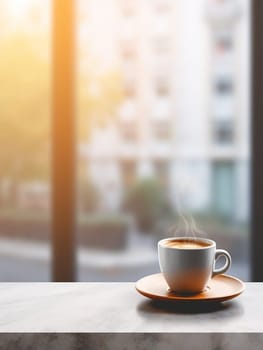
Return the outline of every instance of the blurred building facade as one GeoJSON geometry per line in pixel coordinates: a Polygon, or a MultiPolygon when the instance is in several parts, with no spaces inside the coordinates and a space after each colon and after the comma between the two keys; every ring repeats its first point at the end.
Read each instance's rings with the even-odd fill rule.
{"type": "MultiPolygon", "coordinates": [[[[120,207],[125,190],[138,178],[149,177],[156,177],[164,187],[175,207],[179,198],[183,208],[195,212],[206,212],[212,209],[221,215],[233,218],[238,221],[247,221],[249,214],[249,32],[249,0],[183,0],[109,0],[104,6],[104,11],[109,21],[104,21],[108,37],[105,53],[121,73],[123,86],[123,100],[118,109],[118,114],[114,121],[104,128],[94,127],[86,149],[89,176],[100,191],[104,209],[115,211],[120,207]]],[[[100,50],[100,41],[102,18],[98,3],[93,8],[90,0],[89,25],[84,37],[96,38],[94,49],[103,54],[100,50]]]]}

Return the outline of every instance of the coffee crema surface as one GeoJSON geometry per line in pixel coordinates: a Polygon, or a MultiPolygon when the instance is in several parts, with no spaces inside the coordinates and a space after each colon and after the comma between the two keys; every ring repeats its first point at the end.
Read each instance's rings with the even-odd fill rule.
{"type": "Polygon", "coordinates": [[[164,243],[164,246],[171,248],[182,249],[198,249],[206,247],[209,247],[211,244],[208,243],[203,241],[192,240],[184,239],[186,240],[180,239],[182,240],[171,240],[164,243]]]}

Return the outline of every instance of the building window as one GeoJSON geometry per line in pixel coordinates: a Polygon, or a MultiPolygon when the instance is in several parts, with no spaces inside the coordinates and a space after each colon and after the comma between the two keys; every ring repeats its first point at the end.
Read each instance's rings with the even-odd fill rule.
{"type": "Polygon", "coordinates": [[[221,121],[215,121],[214,123],[214,127],[213,134],[214,143],[222,145],[228,144],[232,144],[234,140],[234,126],[232,121],[227,120],[221,121]]]}
{"type": "Polygon", "coordinates": [[[223,36],[219,38],[218,38],[216,42],[216,48],[218,53],[223,53],[232,49],[233,45],[233,40],[231,36],[223,36]]]}
{"type": "Polygon", "coordinates": [[[160,184],[164,187],[166,187],[168,186],[169,174],[170,171],[169,170],[170,164],[168,160],[155,160],[153,163],[154,168],[154,172],[155,176],[160,184]]]}
{"type": "Polygon", "coordinates": [[[170,123],[168,122],[162,121],[164,122],[155,122],[153,125],[153,131],[154,139],[158,141],[165,141],[165,142],[170,140],[172,135],[172,132],[170,123]]]}
{"type": "Polygon", "coordinates": [[[136,49],[135,42],[133,40],[129,39],[130,40],[123,40],[121,43],[121,54],[123,59],[128,60],[133,60],[135,58],[136,54],[136,49]]]}
{"type": "Polygon", "coordinates": [[[128,160],[122,160],[120,164],[121,172],[122,176],[122,180],[124,188],[129,188],[134,182],[136,178],[137,165],[135,160],[130,160],[130,159],[128,160]]]}
{"type": "Polygon", "coordinates": [[[165,12],[165,13],[170,11],[171,9],[171,0],[156,0],[154,4],[154,8],[158,14],[164,12],[165,12]]]}
{"type": "Polygon", "coordinates": [[[134,99],[136,95],[136,88],[134,80],[124,80],[123,89],[124,94],[127,99],[134,99]]]}
{"type": "Polygon", "coordinates": [[[215,84],[215,88],[217,92],[217,93],[222,94],[228,94],[232,92],[233,90],[233,81],[229,79],[219,79],[215,84]]]}
{"type": "Polygon", "coordinates": [[[136,123],[132,122],[122,122],[119,124],[119,128],[122,141],[126,143],[135,143],[138,138],[138,132],[136,123]]]}
{"type": "Polygon", "coordinates": [[[119,2],[121,11],[123,15],[123,16],[128,17],[134,16],[136,13],[136,2],[133,0],[120,0],[119,2]]]}
{"type": "Polygon", "coordinates": [[[169,77],[158,77],[156,81],[156,94],[159,96],[165,96],[169,95],[170,91],[170,82],[168,78],[169,77]]]}
{"type": "Polygon", "coordinates": [[[212,183],[213,189],[212,193],[213,197],[213,208],[216,213],[220,217],[227,219],[232,218],[236,206],[235,199],[236,195],[235,186],[236,182],[235,179],[235,170],[233,162],[215,162],[212,167],[212,183]]]}

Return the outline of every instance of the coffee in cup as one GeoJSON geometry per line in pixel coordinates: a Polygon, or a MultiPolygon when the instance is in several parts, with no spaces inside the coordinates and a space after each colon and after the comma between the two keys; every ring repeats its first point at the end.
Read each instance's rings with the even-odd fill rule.
{"type": "Polygon", "coordinates": [[[193,240],[183,239],[179,240],[173,240],[165,242],[164,245],[168,247],[180,249],[198,249],[200,248],[209,246],[209,244],[204,242],[193,240]]]}
{"type": "Polygon", "coordinates": [[[158,252],[160,269],[171,291],[179,293],[198,293],[204,291],[210,279],[216,275],[221,274],[227,271],[231,264],[231,256],[227,251],[220,249],[216,249],[216,243],[210,239],[186,237],[178,237],[176,238],[167,238],[158,242],[158,252]],[[215,260],[221,256],[224,256],[226,260],[225,265],[219,269],[215,269],[215,260]]]}

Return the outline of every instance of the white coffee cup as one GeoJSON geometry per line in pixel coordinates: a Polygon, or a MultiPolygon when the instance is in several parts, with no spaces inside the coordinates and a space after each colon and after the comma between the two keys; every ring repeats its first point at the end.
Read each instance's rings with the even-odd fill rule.
{"type": "Polygon", "coordinates": [[[212,240],[203,238],[183,237],[173,237],[164,239],[158,242],[158,253],[160,269],[171,291],[174,291],[180,293],[198,293],[204,291],[209,282],[209,279],[219,274],[222,274],[227,271],[231,264],[231,256],[226,250],[216,249],[216,243],[212,240]],[[220,256],[224,256],[226,261],[223,267],[216,269],[215,266],[215,262],[220,256]]]}

